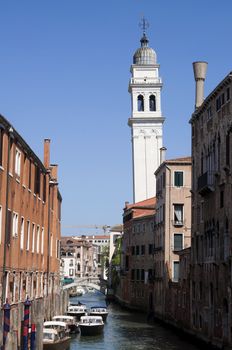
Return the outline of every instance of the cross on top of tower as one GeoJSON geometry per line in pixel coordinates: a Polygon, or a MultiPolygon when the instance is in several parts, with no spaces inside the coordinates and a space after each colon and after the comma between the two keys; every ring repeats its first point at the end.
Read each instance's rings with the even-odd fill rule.
{"type": "Polygon", "coordinates": [[[143,15],[141,22],[139,23],[139,27],[142,28],[143,32],[143,34],[147,34],[146,33],[147,28],[149,28],[149,23],[145,18],[143,15]]]}

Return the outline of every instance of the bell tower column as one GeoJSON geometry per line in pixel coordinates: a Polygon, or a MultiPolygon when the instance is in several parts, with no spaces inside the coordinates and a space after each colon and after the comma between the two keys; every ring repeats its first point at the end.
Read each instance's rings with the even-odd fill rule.
{"type": "Polygon", "coordinates": [[[144,18],[143,20],[143,35],[140,41],[142,46],[135,52],[133,59],[133,63],[131,67],[131,78],[129,84],[129,92],[131,95],[132,107],[131,116],[128,121],[128,125],[131,127],[132,147],[133,179],[133,197],[134,203],[150,198],[156,195],[156,186],[154,173],[160,164],[160,149],[162,146],[163,123],[165,119],[162,115],[161,108],[161,97],[162,81],[159,75],[159,66],[156,61],[156,54],[154,50],[148,46],[149,41],[145,32],[147,26],[144,18]]]}

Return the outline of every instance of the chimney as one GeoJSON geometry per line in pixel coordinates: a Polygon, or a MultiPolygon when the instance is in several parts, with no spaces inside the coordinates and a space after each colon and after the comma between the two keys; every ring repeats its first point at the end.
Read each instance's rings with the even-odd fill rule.
{"type": "Polygon", "coordinates": [[[195,76],[196,86],[195,105],[195,109],[201,106],[204,100],[204,82],[205,80],[207,67],[208,63],[203,61],[198,61],[200,62],[193,62],[194,78],[195,76]]]}
{"type": "Polygon", "coordinates": [[[44,142],[44,165],[47,170],[50,166],[50,139],[45,139],[44,142]]]}
{"type": "Polygon", "coordinates": [[[160,164],[161,164],[165,161],[166,157],[166,152],[167,148],[166,147],[162,147],[161,149],[160,147],[160,164]]]}

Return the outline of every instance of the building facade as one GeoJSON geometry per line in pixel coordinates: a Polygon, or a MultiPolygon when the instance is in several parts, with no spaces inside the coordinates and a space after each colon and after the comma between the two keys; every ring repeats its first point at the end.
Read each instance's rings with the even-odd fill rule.
{"type": "Polygon", "coordinates": [[[190,246],[191,242],[191,168],[192,161],[190,157],[184,157],[171,160],[165,160],[155,172],[156,178],[156,215],[154,237],[154,312],[157,317],[165,319],[166,315],[166,301],[169,288],[171,282],[176,284],[179,280],[179,269],[180,265],[179,256],[179,251],[190,246]]]}
{"type": "MultiPolygon", "coordinates": [[[[0,114],[0,241],[0,301],[2,307],[6,301],[11,304],[12,328],[18,332],[10,332],[8,337],[10,349],[16,349],[21,340],[21,321],[23,317],[23,304],[27,297],[31,302],[31,312],[30,323],[36,324],[37,338],[37,348],[42,350],[42,325],[44,320],[59,311],[60,299],[59,257],[60,241],[61,205],[62,199],[58,189],[57,166],[50,164],[50,140],[44,140],[44,162],[41,161],[8,121],[0,114]]],[[[3,342],[1,333],[0,342],[3,342]]]]}
{"type": "Polygon", "coordinates": [[[155,207],[155,197],[133,204],[126,203],[123,216],[124,226],[124,234],[122,238],[123,254],[121,261],[121,274],[119,291],[117,297],[122,303],[133,308],[147,312],[153,308],[153,287],[154,265],[153,257],[154,241],[154,229],[155,207]]]}
{"type": "Polygon", "coordinates": [[[195,62],[194,71],[196,83],[196,107],[190,121],[192,129],[193,182],[192,187],[193,198],[192,203],[192,246],[191,263],[192,267],[191,274],[191,327],[200,337],[216,345],[225,346],[232,343],[232,336],[231,331],[232,327],[231,318],[232,309],[231,298],[232,279],[231,268],[231,257],[232,247],[231,240],[232,224],[231,207],[232,189],[231,185],[232,145],[232,104],[231,100],[232,84],[232,73],[228,74],[208,96],[204,101],[203,88],[207,64],[203,62],[195,62]]]}
{"type": "Polygon", "coordinates": [[[144,31],[141,41],[141,47],[135,52],[131,69],[132,76],[129,83],[129,92],[131,95],[131,116],[129,119],[128,124],[131,128],[132,153],[133,175],[133,202],[135,203],[155,196],[155,190],[156,190],[154,173],[160,164],[160,148],[162,148],[162,138],[164,117],[162,116],[161,105],[161,97],[162,81],[159,75],[159,66],[155,51],[148,46],[149,41],[144,31]]]}

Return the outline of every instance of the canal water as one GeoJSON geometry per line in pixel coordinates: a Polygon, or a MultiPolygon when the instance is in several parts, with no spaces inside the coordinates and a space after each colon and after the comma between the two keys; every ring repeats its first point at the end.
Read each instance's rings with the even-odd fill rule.
{"type": "MultiPolygon", "coordinates": [[[[118,304],[111,303],[108,307],[109,313],[107,320],[104,327],[104,331],[102,335],[85,337],[80,335],[80,334],[72,338],[70,350],[142,350],[194,350],[199,349],[198,347],[189,343],[184,340],[173,331],[164,328],[158,324],[148,324],[146,321],[146,315],[132,312],[121,308],[118,304]]],[[[80,302],[85,304],[89,307],[98,305],[105,306],[105,298],[100,292],[95,292],[93,293],[87,293],[80,297],[75,298],[71,298],[71,302],[80,302]]]]}

